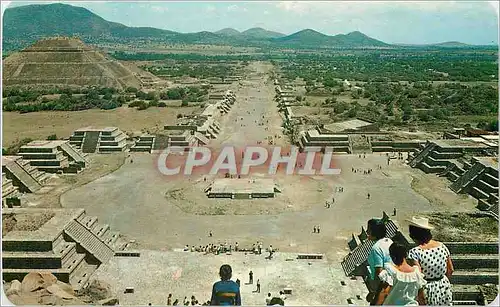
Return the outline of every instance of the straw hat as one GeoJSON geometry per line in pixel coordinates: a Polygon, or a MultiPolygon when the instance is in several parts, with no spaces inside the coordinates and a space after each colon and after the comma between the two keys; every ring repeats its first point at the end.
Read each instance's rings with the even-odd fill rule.
{"type": "Polygon", "coordinates": [[[410,225],[420,228],[430,230],[434,229],[434,227],[433,226],[429,224],[429,220],[428,218],[420,217],[413,216],[412,219],[406,220],[408,221],[410,225]]]}

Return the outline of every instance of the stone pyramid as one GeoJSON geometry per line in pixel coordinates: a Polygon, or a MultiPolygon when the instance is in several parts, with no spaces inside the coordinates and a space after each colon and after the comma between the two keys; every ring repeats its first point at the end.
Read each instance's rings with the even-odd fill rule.
{"type": "Polygon", "coordinates": [[[106,57],[101,53],[87,46],[81,40],[74,38],[59,37],[40,40],[29,47],[7,57],[3,62],[3,86],[28,86],[32,87],[43,86],[79,87],[88,86],[110,87],[121,89],[131,86],[140,87],[141,82],[137,75],[117,61],[106,57]]]}

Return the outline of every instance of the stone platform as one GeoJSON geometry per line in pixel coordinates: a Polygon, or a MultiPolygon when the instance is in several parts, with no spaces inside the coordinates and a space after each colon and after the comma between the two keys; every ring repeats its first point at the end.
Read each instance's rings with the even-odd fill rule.
{"type": "Polygon", "coordinates": [[[248,179],[224,178],[222,179],[216,179],[206,190],[207,196],[210,198],[224,198],[241,199],[264,198],[275,198],[275,193],[279,191],[272,179],[248,179]]]}

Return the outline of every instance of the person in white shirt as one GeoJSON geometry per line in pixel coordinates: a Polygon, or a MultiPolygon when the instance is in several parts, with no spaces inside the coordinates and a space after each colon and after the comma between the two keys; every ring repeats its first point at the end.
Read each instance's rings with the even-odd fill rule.
{"type": "Polygon", "coordinates": [[[398,306],[396,305],[411,306],[426,305],[424,294],[424,287],[427,283],[418,265],[410,266],[405,259],[408,255],[408,250],[405,246],[398,243],[393,243],[390,247],[390,254],[393,263],[386,266],[379,275],[383,288],[375,304],[378,305],[389,305],[398,306]]]}
{"type": "Polygon", "coordinates": [[[280,291],[280,295],[279,298],[284,301],[286,300],[286,296],[283,291],[280,291]]]}

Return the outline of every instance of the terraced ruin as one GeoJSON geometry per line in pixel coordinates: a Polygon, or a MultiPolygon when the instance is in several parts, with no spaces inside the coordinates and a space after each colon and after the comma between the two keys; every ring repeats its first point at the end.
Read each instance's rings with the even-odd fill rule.
{"type": "Polygon", "coordinates": [[[121,89],[131,86],[140,88],[141,82],[137,75],[117,61],[109,58],[98,51],[87,46],[80,40],[74,38],[49,38],[38,41],[31,46],[9,56],[3,62],[3,86],[23,86],[32,87],[55,86],[74,87],[92,86],[111,87],[121,89]]]}

